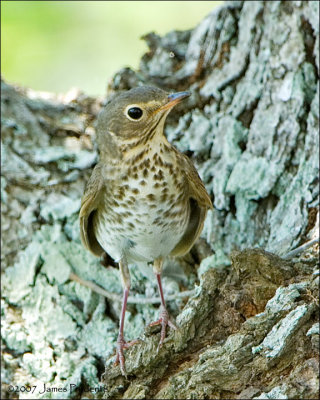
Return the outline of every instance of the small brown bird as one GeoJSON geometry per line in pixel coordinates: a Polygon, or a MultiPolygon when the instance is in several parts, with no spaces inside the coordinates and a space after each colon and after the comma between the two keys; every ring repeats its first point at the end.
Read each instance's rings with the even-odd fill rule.
{"type": "Polygon", "coordinates": [[[166,326],[176,329],[170,320],[166,307],[160,278],[164,257],[169,256],[180,256],[186,254],[200,235],[208,209],[212,208],[211,200],[190,159],[176,150],[167,140],[164,134],[164,123],[171,109],[190,94],[186,92],[170,94],[156,87],[138,87],[117,95],[112,100],[101,112],[98,118],[97,135],[100,154],[100,160],[94,169],[83,196],[80,213],[81,238],[84,246],[97,256],[101,256],[105,252],[118,262],[124,291],[116,355],[116,363],[120,362],[121,373],[125,375],[125,363],[123,350],[131,344],[125,342],[123,334],[126,306],[130,285],[129,263],[142,262],[153,262],[153,268],[156,275],[161,300],[160,319],[150,325],[161,324],[160,347],[166,337],[166,326]]]}

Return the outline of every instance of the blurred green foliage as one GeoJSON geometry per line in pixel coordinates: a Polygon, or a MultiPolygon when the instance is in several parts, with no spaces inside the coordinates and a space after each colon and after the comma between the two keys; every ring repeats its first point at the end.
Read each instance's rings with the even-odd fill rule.
{"type": "Polygon", "coordinates": [[[1,64],[2,74],[5,79],[38,90],[65,92],[72,87],[77,87],[92,95],[104,94],[107,82],[117,70],[125,66],[138,67],[140,57],[148,49],[144,41],[139,40],[141,36],[151,31],[162,34],[172,30],[181,30],[193,28],[214,8],[223,1],[1,1],[1,64]]]}

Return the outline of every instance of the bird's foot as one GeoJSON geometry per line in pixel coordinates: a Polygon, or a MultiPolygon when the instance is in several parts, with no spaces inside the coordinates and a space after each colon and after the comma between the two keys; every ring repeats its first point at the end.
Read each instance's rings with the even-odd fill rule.
{"type": "Polygon", "coordinates": [[[160,314],[160,318],[156,321],[153,322],[148,325],[149,326],[161,325],[161,329],[160,340],[157,350],[158,352],[163,343],[166,336],[166,327],[168,326],[173,329],[177,331],[177,327],[171,322],[169,318],[169,314],[166,308],[165,307],[161,307],[160,314]]]}
{"type": "Polygon", "coordinates": [[[115,365],[120,364],[120,368],[122,375],[126,376],[127,377],[125,366],[124,349],[126,349],[138,343],[139,341],[138,339],[128,342],[125,341],[123,335],[119,334],[118,337],[117,341],[116,354],[116,358],[114,364],[115,365]]]}

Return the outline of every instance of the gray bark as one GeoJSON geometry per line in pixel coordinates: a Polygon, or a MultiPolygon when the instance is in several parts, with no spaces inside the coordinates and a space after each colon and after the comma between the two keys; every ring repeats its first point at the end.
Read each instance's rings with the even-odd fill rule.
{"type": "MultiPolygon", "coordinates": [[[[19,398],[77,398],[84,396],[111,398],[260,398],[318,398],[318,349],[319,339],[317,293],[319,278],[317,267],[318,244],[293,256],[288,252],[318,235],[319,13],[317,1],[265,2],[228,2],[209,15],[192,31],[167,33],[163,38],[151,33],[144,38],[151,49],[142,59],[138,73],[127,68],[116,74],[109,86],[109,93],[143,84],[159,86],[169,91],[190,90],[192,94],[188,103],[169,115],[166,130],[169,141],[192,158],[214,201],[215,210],[208,216],[202,236],[187,258],[167,261],[164,278],[166,296],[196,287],[187,301],[176,295],[168,306],[180,329],[170,331],[163,347],[157,352],[159,334],[143,327],[157,317],[157,307],[149,302],[129,305],[125,328],[127,341],[140,336],[141,342],[126,351],[127,380],[113,364],[120,301],[111,296],[107,299],[72,279],[76,275],[120,296],[121,288],[117,269],[106,258],[101,262],[85,251],[79,241],[78,212],[84,185],[97,159],[94,122],[103,102],[78,93],[48,97],[2,83],[2,175],[1,179],[3,292],[2,315],[3,398],[17,398],[19,393],[10,392],[10,385],[36,385],[35,393],[21,393],[19,398]],[[52,391],[41,395],[44,382],[52,391]],[[100,386],[102,391],[89,394],[88,390],[100,386]],[[66,392],[54,392],[54,388],[66,388],[66,392]]],[[[156,284],[148,270],[131,266],[133,297],[157,297],[156,284]]]]}

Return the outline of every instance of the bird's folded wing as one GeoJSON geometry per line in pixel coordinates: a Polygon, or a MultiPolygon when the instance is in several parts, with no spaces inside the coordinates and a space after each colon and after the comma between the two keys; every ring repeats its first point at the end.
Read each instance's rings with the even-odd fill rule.
{"type": "Polygon", "coordinates": [[[103,179],[101,172],[101,168],[99,164],[97,164],[93,171],[91,176],[87,184],[84,194],[82,198],[80,212],[80,234],[83,245],[95,255],[100,257],[104,251],[98,242],[95,236],[93,228],[93,216],[96,209],[97,209],[103,195],[104,188],[103,179]]]}
{"type": "Polygon", "coordinates": [[[185,254],[190,250],[202,231],[205,219],[208,209],[213,209],[212,202],[209,195],[194,166],[187,156],[182,155],[184,167],[186,189],[189,197],[190,215],[188,224],[184,235],[172,251],[170,255],[177,256],[181,256],[185,254]]]}
{"type": "Polygon", "coordinates": [[[213,209],[212,201],[202,181],[199,176],[197,171],[191,161],[187,156],[183,155],[183,157],[185,164],[185,169],[184,171],[186,175],[186,180],[188,184],[189,195],[197,201],[199,207],[207,209],[213,209]]]}

